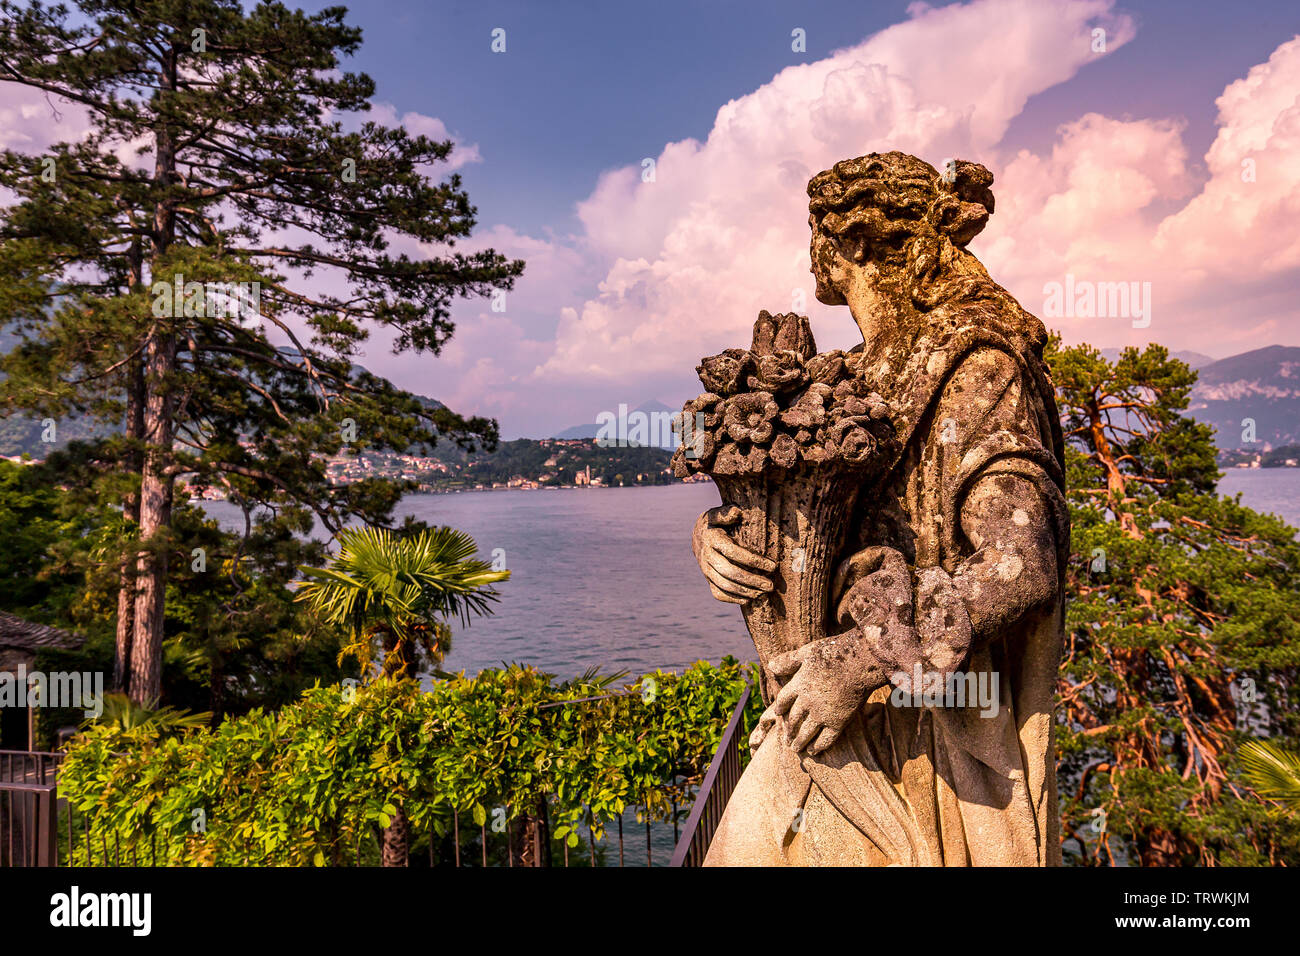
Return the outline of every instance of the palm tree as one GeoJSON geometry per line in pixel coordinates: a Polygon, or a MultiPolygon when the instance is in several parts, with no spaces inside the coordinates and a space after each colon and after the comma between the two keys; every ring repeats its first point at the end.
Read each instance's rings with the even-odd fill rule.
{"type": "MultiPolygon", "coordinates": [[[[325,621],[348,629],[350,639],[339,658],[355,657],[367,672],[381,651],[380,672],[388,679],[414,679],[423,665],[434,669],[451,647],[448,619],[457,618],[467,626],[471,615],[488,615],[498,595],[492,585],[509,579],[509,572],[493,570],[488,563],[472,559],[477,549],[470,535],[445,527],[403,536],[383,528],[345,528],[339,535],[340,551],[327,568],[301,568],[305,578],[297,596],[325,621]]],[[[401,805],[382,834],[382,865],[409,866],[410,827],[401,805]]]]}
{"type": "Polygon", "coordinates": [[[450,648],[449,618],[457,618],[467,626],[471,616],[491,614],[491,604],[500,598],[492,585],[509,579],[509,572],[493,570],[490,564],[472,558],[477,549],[472,537],[445,526],[405,537],[385,528],[345,528],[339,535],[340,551],[327,568],[300,568],[307,579],[300,584],[298,596],[325,622],[347,628],[350,639],[339,658],[355,657],[366,671],[381,651],[380,670],[384,676],[395,679],[415,677],[423,665],[436,668],[450,648]]]}
{"type": "Polygon", "coordinates": [[[187,710],[168,706],[152,709],[137,704],[124,694],[109,693],[104,695],[102,715],[98,719],[89,720],[82,726],[109,725],[121,732],[128,733],[139,730],[147,732],[158,731],[165,735],[210,726],[213,716],[211,712],[192,713],[187,710]]]}
{"type": "Polygon", "coordinates": [[[1300,809],[1300,755],[1285,749],[1270,740],[1252,740],[1244,744],[1239,751],[1246,781],[1260,796],[1280,802],[1292,813],[1300,809]]]}

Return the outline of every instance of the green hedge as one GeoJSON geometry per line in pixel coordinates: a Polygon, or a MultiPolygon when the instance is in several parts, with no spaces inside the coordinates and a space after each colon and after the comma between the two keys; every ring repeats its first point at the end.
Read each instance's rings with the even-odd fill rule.
{"type": "MultiPolygon", "coordinates": [[[[513,819],[547,801],[553,835],[577,845],[577,824],[592,821],[598,840],[605,824],[631,806],[648,819],[669,820],[674,797],[703,775],[752,667],[727,658],[719,666],[700,661],[679,675],[659,671],[620,690],[589,679],[560,684],[532,667],[512,666],[440,683],[424,693],[412,682],[377,681],[358,688],[316,687],[273,715],[257,711],[209,729],[167,734],[149,727],[126,730],[97,724],[73,740],[59,774],[60,791],[77,815],[72,864],[87,864],[84,829],[90,826],[91,862],[103,863],[99,847],[121,848],[121,859],[157,860],[177,865],[347,865],[364,839],[402,807],[415,833],[448,833],[455,808],[462,828],[486,821],[499,806],[513,819]],[[604,699],[544,706],[589,697],[604,699]]],[[[757,692],[751,696],[746,726],[752,729],[760,709],[757,692]]]]}

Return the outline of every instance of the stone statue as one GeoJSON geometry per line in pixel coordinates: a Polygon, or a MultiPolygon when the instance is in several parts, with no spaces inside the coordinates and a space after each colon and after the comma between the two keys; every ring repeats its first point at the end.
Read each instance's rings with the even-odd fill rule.
{"type": "Polygon", "coordinates": [[[706,472],[716,481],[724,504],[701,515],[693,533],[693,548],[715,598],[741,605],[760,660],[765,711],[751,738],[754,753],[726,809],[705,861],[709,865],[1049,865],[1060,861],[1053,741],[1053,701],[1063,630],[1063,579],[1070,527],[1063,492],[1063,444],[1053,390],[1043,359],[1045,328],[990,277],[966,247],[993,213],[992,174],[978,163],[950,161],[942,173],[915,157],[892,151],[840,162],[809,182],[812,270],[819,302],[847,305],[865,340],[851,351],[818,353],[806,317],[760,313],[751,346],[704,359],[698,370],[706,391],[684,408],[677,473],[706,472]]]}

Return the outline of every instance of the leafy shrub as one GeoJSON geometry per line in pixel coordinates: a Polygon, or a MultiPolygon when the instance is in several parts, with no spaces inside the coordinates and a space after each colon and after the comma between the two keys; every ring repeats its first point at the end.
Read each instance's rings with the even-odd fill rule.
{"type": "MultiPolygon", "coordinates": [[[[439,683],[424,693],[415,682],[380,680],[358,688],[315,687],[273,715],[257,710],[208,730],[100,723],[73,739],[59,775],[60,789],[91,834],[73,848],[71,863],[102,862],[98,846],[124,847],[122,859],[153,859],[181,865],[343,865],[351,862],[358,844],[377,827],[387,827],[400,806],[416,832],[449,833],[456,810],[461,826],[482,825],[497,806],[510,818],[533,812],[546,800],[553,834],[577,845],[576,824],[590,822],[598,839],[605,824],[631,806],[650,819],[669,820],[673,802],[703,776],[752,667],[728,658],[717,666],[701,661],[679,675],[659,671],[614,693],[594,675],[562,684],[535,668],[517,665],[439,683]]],[[[746,727],[753,727],[761,706],[755,693],[746,714],[746,727]]]]}

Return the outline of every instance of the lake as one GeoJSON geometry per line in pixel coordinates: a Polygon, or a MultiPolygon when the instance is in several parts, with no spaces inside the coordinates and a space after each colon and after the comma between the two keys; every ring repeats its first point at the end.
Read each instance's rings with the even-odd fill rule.
{"type": "Polygon", "coordinates": [[[690,532],[699,513],[721,502],[711,482],[613,489],[549,489],[418,495],[406,497],[396,512],[399,519],[409,514],[430,523],[451,525],[472,535],[485,560],[501,549],[512,578],[498,588],[503,595],[492,617],[475,619],[468,628],[458,628],[445,667],[470,672],[507,662],[528,662],[567,678],[595,665],[605,671],[626,669],[637,675],[658,668],[679,670],[701,657],[715,661],[728,653],[747,660],[754,653],[738,607],[714,600],[690,550],[690,532]]]}
{"type": "Polygon", "coordinates": [[[1293,527],[1300,527],[1300,468],[1245,469],[1233,468],[1227,470],[1218,486],[1220,493],[1229,496],[1241,493],[1243,504],[1254,510],[1278,515],[1293,527]]]}

